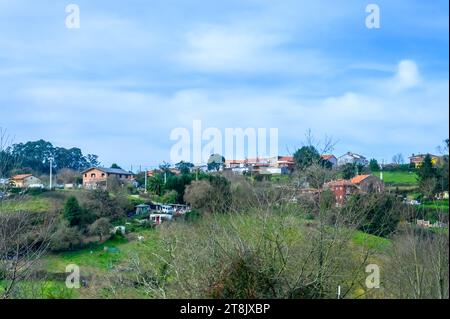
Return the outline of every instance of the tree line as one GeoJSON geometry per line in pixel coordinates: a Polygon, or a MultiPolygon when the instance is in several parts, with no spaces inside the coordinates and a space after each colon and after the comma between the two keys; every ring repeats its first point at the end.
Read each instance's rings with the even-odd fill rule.
{"type": "Polygon", "coordinates": [[[49,142],[41,139],[41,140],[22,143],[14,144],[6,148],[0,149],[0,158],[2,161],[0,168],[0,176],[7,176],[12,175],[19,171],[22,172],[26,171],[40,173],[45,173],[49,171],[50,163],[52,160],[52,166],[55,172],[64,169],[71,169],[77,171],[81,171],[87,168],[100,165],[97,155],[91,154],[84,155],[81,149],[75,147],[67,149],[63,147],[56,147],[49,142]]]}

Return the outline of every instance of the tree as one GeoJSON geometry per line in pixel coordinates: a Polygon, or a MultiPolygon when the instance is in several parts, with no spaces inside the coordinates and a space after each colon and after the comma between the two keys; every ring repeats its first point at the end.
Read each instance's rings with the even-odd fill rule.
{"type": "Polygon", "coordinates": [[[213,189],[211,185],[208,181],[204,180],[199,181],[194,181],[189,185],[187,187],[184,195],[184,199],[192,208],[197,209],[209,209],[209,200],[213,189]]]}
{"type": "Polygon", "coordinates": [[[342,175],[344,179],[350,179],[357,175],[356,174],[357,168],[355,164],[351,163],[347,163],[342,166],[342,175]]]}
{"type": "Polygon", "coordinates": [[[63,211],[64,218],[68,221],[71,227],[78,226],[82,228],[89,223],[89,216],[87,211],[80,206],[78,201],[76,197],[72,196],[67,199],[67,200],[64,206],[63,211]]]}
{"type": "Polygon", "coordinates": [[[0,299],[6,299],[13,298],[21,293],[20,285],[27,282],[39,268],[40,262],[40,258],[46,253],[51,239],[54,222],[56,218],[56,214],[50,213],[37,214],[21,212],[10,212],[0,211],[0,276],[1,280],[0,299]]]}
{"type": "Polygon", "coordinates": [[[378,236],[386,237],[395,231],[400,219],[400,204],[394,196],[385,193],[379,194],[373,193],[371,194],[357,194],[352,196],[343,209],[345,215],[348,211],[352,214],[356,211],[360,216],[360,220],[358,224],[358,227],[361,231],[378,236]]]}
{"type": "Polygon", "coordinates": [[[225,163],[225,158],[221,155],[217,154],[213,154],[209,157],[207,165],[209,171],[214,171],[212,170],[218,171],[223,167],[225,163]]]}
{"type": "Polygon", "coordinates": [[[180,161],[179,163],[175,164],[175,166],[181,173],[182,174],[186,174],[190,173],[191,170],[194,166],[195,165],[189,162],[180,161]]]}
{"type": "Polygon", "coordinates": [[[379,171],[380,169],[380,167],[376,159],[371,159],[369,163],[369,167],[372,172],[379,171]]]}
{"type": "Polygon", "coordinates": [[[99,189],[93,191],[88,194],[88,199],[86,203],[86,207],[89,212],[94,215],[98,218],[104,217],[108,218],[113,221],[125,215],[124,208],[119,201],[121,198],[120,193],[114,197],[110,196],[108,191],[100,190],[99,189]]]}
{"type": "Polygon", "coordinates": [[[383,272],[384,274],[383,287],[389,295],[387,297],[398,299],[449,299],[449,240],[448,233],[442,232],[434,232],[422,229],[412,226],[405,225],[392,240],[392,246],[388,251],[388,256],[383,272]]]}
{"type": "Polygon", "coordinates": [[[89,154],[85,156],[87,157],[86,158],[87,164],[86,168],[92,167],[96,167],[100,166],[101,163],[98,160],[98,156],[93,154],[89,154]]]}
{"type": "Polygon", "coordinates": [[[94,235],[98,235],[101,243],[103,240],[103,236],[109,234],[112,227],[111,223],[110,223],[109,219],[103,217],[98,219],[88,227],[88,230],[89,234],[94,235]]]}
{"type": "Polygon", "coordinates": [[[161,195],[164,189],[164,179],[162,174],[158,173],[148,179],[148,186],[149,190],[159,196],[161,195]]]}
{"type": "Polygon", "coordinates": [[[0,178],[6,177],[9,172],[14,168],[14,164],[15,164],[14,158],[10,151],[11,138],[7,133],[7,131],[0,127],[0,178]]]}
{"type": "Polygon", "coordinates": [[[67,168],[66,168],[59,170],[56,177],[58,182],[58,183],[65,184],[75,183],[79,175],[75,170],[67,168]]]}
{"type": "Polygon", "coordinates": [[[423,195],[427,197],[431,197],[434,193],[436,189],[437,181],[438,173],[437,175],[437,170],[434,166],[432,162],[431,155],[427,154],[424,159],[417,172],[419,184],[419,188],[423,195]],[[433,189],[430,188],[433,187],[433,189]]]}
{"type": "Polygon", "coordinates": [[[98,156],[91,154],[84,156],[79,148],[66,149],[61,147],[54,147],[51,143],[41,139],[37,141],[15,144],[8,148],[9,155],[17,161],[17,167],[25,168],[29,168],[38,173],[47,173],[50,165],[50,161],[52,161],[54,170],[57,171],[65,168],[80,171],[91,166],[98,166],[98,156]]]}
{"type": "Polygon", "coordinates": [[[183,198],[186,186],[186,185],[190,184],[194,177],[190,174],[183,174],[178,176],[174,175],[170,176],[167,180],[166,184],[164,185],[164,189],[167,191],[172,191],[170,190],[176,191],[177,195],[176,202],[179,203],[183,203],[183,198]]]}
{"type": "Polygon", "coordinates": [[[62,220],[57,226],[52,235],[50,244],[49,249],[53,251],[61,251],[72,250],[80,247],[82,243],[82,236],[80,232],[77,227],[70,227],[66,220],[62,220]]]}
{"type": "Polygon", "coordinates": [[[294,160],[296,164],[297,167],[301,170],[303,170],[315,163],[319,162],[321,158],[319,153],[316,149],[315,147],[310,145],[311,146],[304,146],[296,151],[294,154],[294,160]]]}
{"type": "Polygon", "coordinates": [[[449,153],[448,155],[449,149],[449,139],[445,139],[447,140],[444,140],[444,145],[443,147],[439,147],[439,151],[440,151],[442,155],[439,161],[437,169],[438,185],[439,192],[440,191],[448,191],[449,189],[449,153]]]}
{"type": "Polygon", "coordinates": [[[392,162],[397,165],[403,165],[405,161],[404,160],[403,155],[401,153],[397,153],[399,154],[394,155],[392,159],[392,162]]]}
{"type": "Polygon", "coordinates": [[[111,169],[122,169],[118,164],[114,163],[111,165],[111,169]]]}

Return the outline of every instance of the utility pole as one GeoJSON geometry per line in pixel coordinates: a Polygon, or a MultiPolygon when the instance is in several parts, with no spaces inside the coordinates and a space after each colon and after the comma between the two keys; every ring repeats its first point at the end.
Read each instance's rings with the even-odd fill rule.
{"type": "Polygon", "coordinates": [[[50,177],[49,185],[49,189],[51,190],[53,185],[52,184],[52,180],[53,176],[52,178],[53,173],[52,170],[53,160],[54,159],[50,158],[50,174],[49,179],[50,177]]]}

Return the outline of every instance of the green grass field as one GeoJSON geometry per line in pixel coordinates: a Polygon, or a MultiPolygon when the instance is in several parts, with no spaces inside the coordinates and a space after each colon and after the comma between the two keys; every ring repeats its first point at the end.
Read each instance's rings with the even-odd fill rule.
{"type": "Polygon", "coordinates": [[[445,200],[439,200],[431,201],[427,201],[421,204],[419,207],[426,208],[442,210],[449,210],[449,200],[447,199],[445,200]]]}
{"type": "Polygon", "coordinates": [[[18,199],[14,199],[2,201],[0,201],[0,212],[22,212],[41,213],[50,211],[54,207],[52,200],[48,198],[40,197],[36,196],[30,197],[26,196],[26,197],[18,199]]]}
{"type": "MultiPolygon", "coordinates": [[[[383,174],[383,179],[386,184],[399,185],[411,185],[409,186],[417,185],[417,177],[416,173],[412,172],[396,171],[384,171],[383,174]]],[[[376,172],[372,174],[378,177],[380,176],[380,172],[376,172]]]]}
{"type": "Polygon", "coordinates": [[[389,239],[369,234],[365,233],[361,231],[356,231],[353,238],[354,243],[361,246],[365,246],[376,251],[377,251],[381,252],[390,247],[391,243],[389,239]]]}

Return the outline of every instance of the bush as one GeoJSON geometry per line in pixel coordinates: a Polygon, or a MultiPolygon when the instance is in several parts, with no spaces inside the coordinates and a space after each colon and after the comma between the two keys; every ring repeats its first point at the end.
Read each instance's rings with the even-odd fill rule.
{"type": "Polygon", "coordinates": [[[72,196],[67,199],[63,209],[63,214],[65,218],[69,223],[70,226],[73,227],[77,226],[83,228],[92,221],[93,217],[88,211],[80,206],[76,197],[72,196]]]}
{"type": "Polygon", "coordinates": [[[50,242],[49,248],[53,251],[61,251],[72,250],[80,248],[82,244],[82,236],[76,227],[69,227],[68,223],[65,220],[58,225],[56,230],[54,233],[50,242]]]}
{"type": "Polygon", "coordinates": [[[395,231],[400,220],[401,203],[392,195],[383,193],[381,194],[359,194],[353,195],[343,208],[345,215],[349,218],[355,220],[355,216],[358,220],[358,229],[364,232],[377,236],[386,237],[395,231]]]}
{"type": "Polygon", "coordinates": [[[184,221],[188,222],[189,223],[193,223],[199,220],[202,216],[202,215],[199,211],[195,210],[191,210],[191,211],[186,213],[184,216],[184,221]]]}

